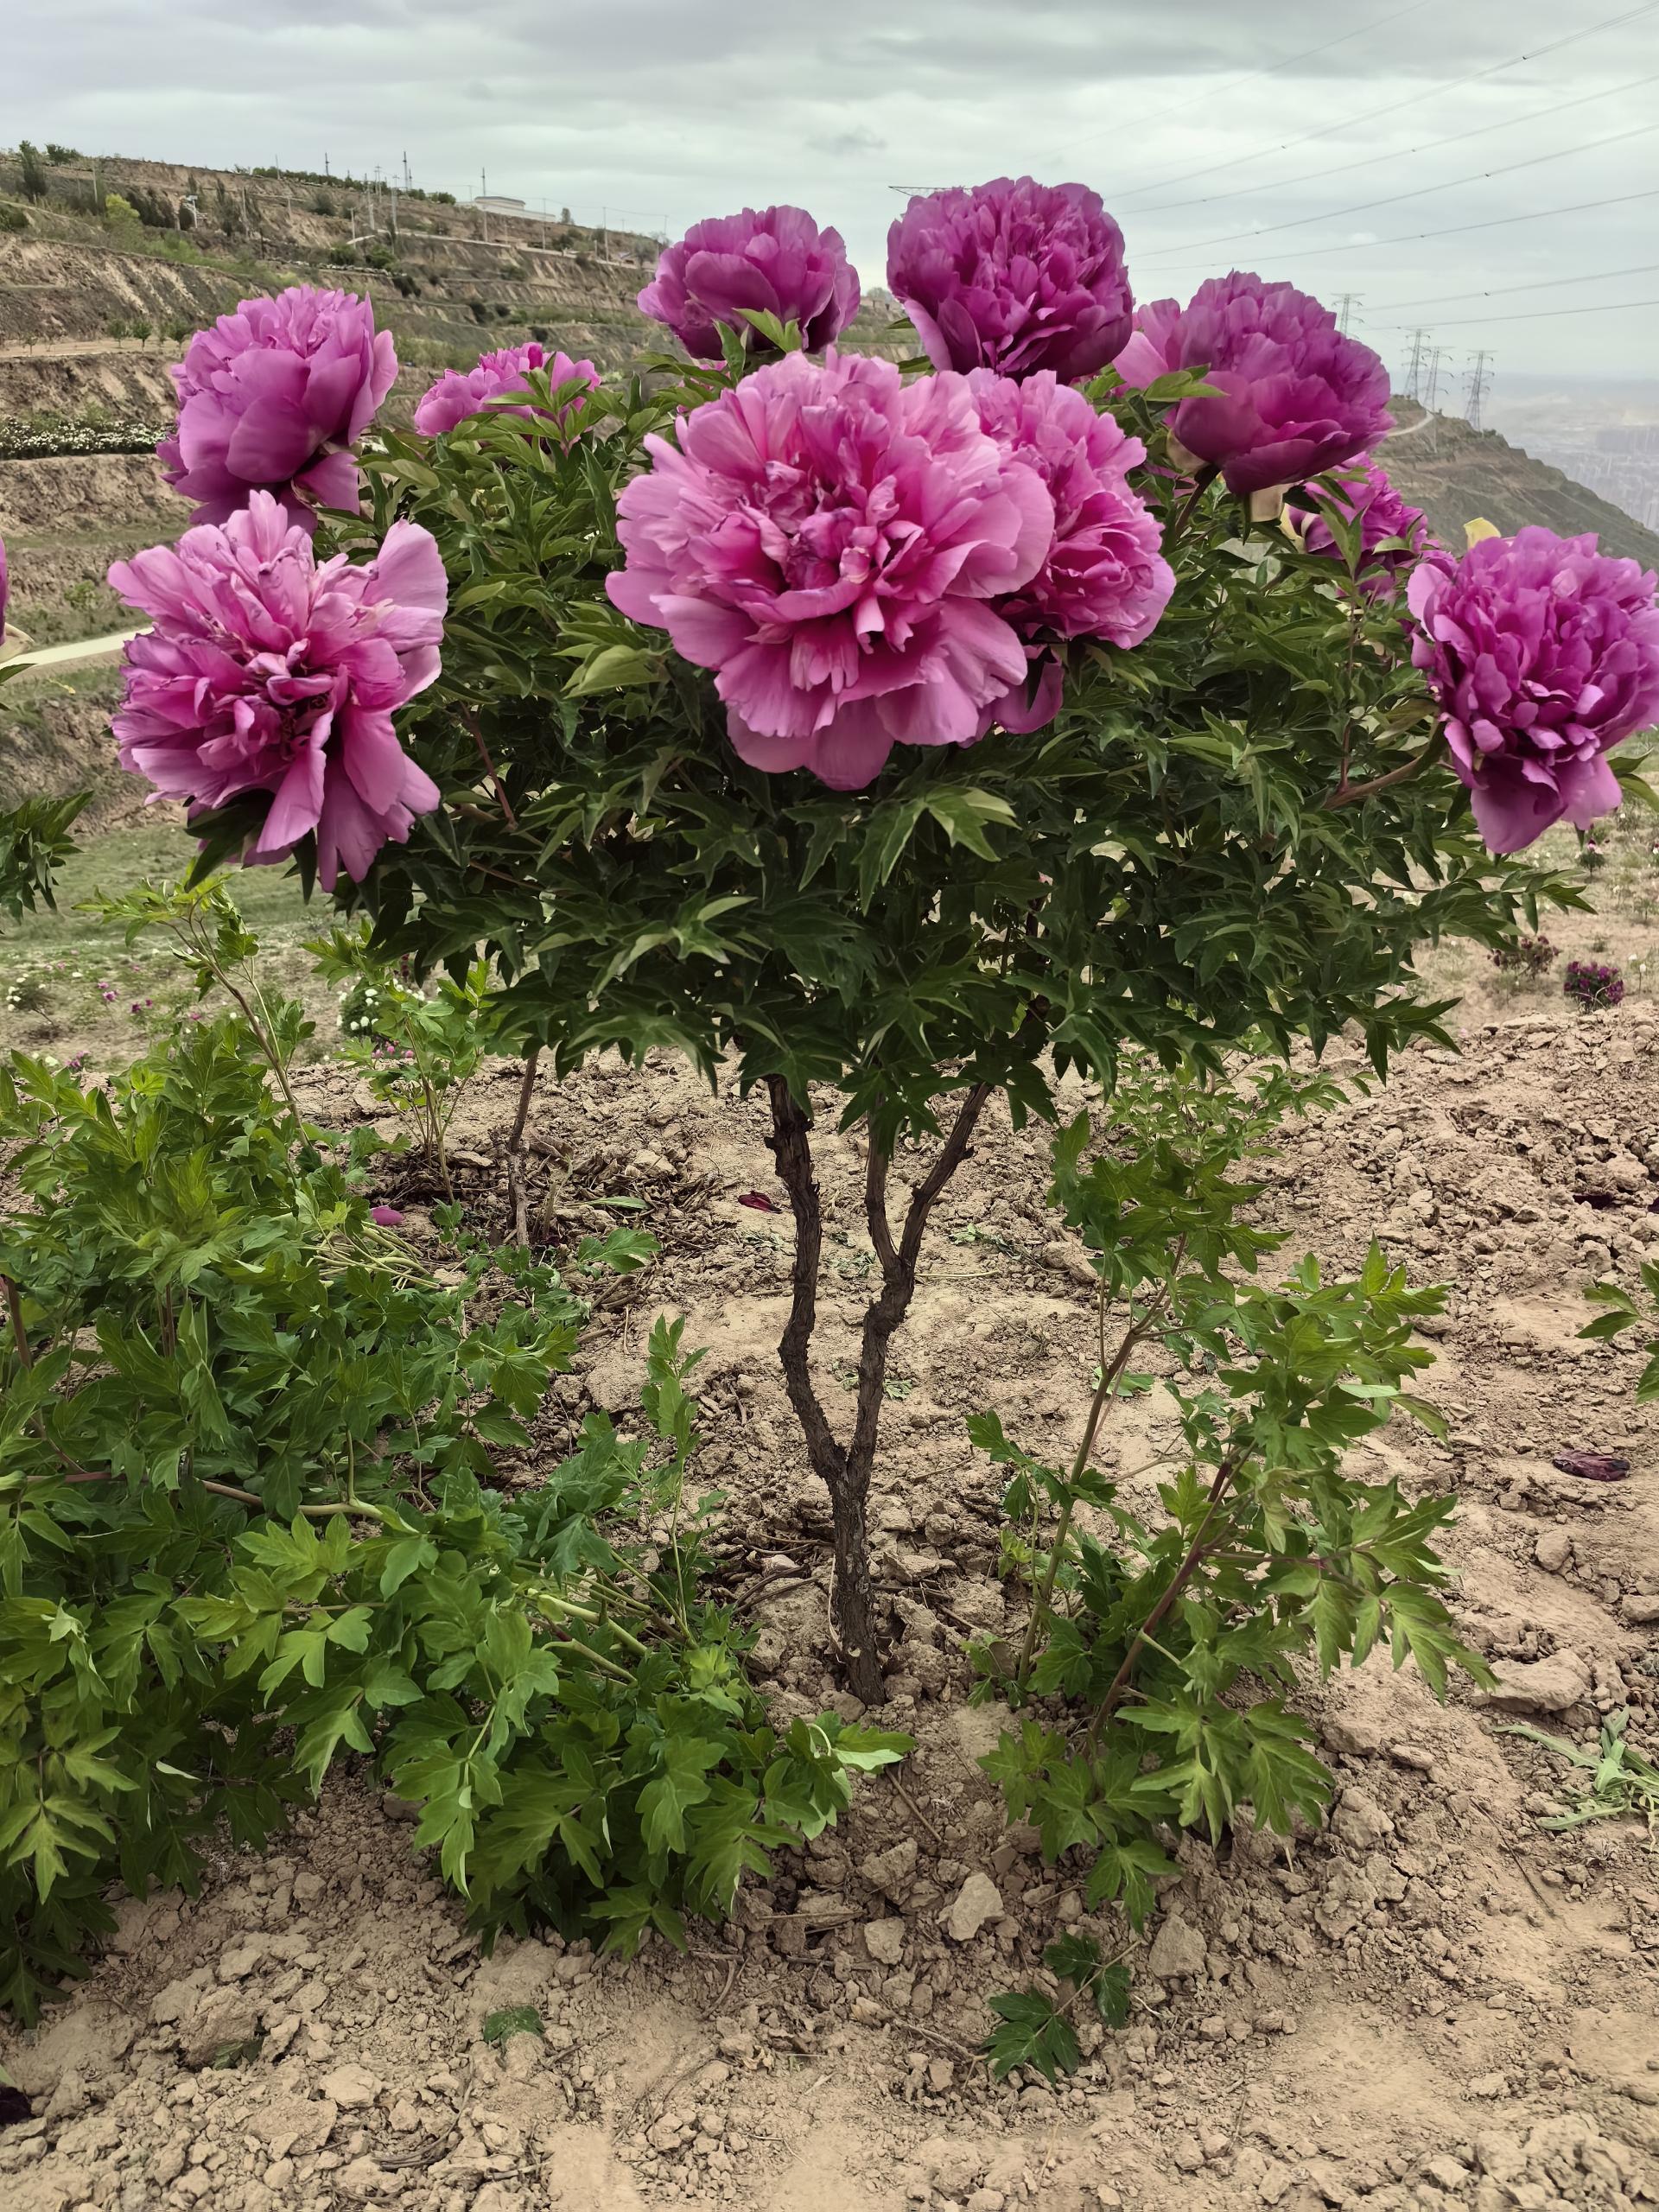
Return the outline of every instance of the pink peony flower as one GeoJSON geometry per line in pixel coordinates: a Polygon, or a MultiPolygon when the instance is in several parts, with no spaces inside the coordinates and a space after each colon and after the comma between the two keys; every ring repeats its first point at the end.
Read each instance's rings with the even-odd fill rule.
{"type": "Polygon", "coordinates": [[[987,711],[987,718],[1017,734],[1042,727],[1058,709],[1061,690],[1060,667],[1043,646],[1051,639],[1094,636],[1126,648],[1141,645],[1156,626],[1174,588],[1174,573],[1161,555],[1161,528],[1128,480],[1128,471],[1146,460],[1145,446],[1047,370],[1019,382],[977,369],[968,377],[982,427],[1008,457],[1033,467],[1048,487],[1056,511],[1054,536],[1040,568],[1020,590],[997,603],[996,611],[1018,628],[1038,669],[1034,693],[1027,683],[987,711]]]}
{"type": "Polygon", "coordinates": [[[1181,401],[1172,419],[1173,435],[1197,460],[1220,468],[1229,489],[1239,494],[1300,481],[1359,456],[1389,429],[1388,372],[1373,350],[1338,331],[1334,316],[1317,301],[1286,283],[1265,283],[1253,273],[1236,271],[1204,282],[1185,308],[1167,299],[1139,308],[1135,332],[1115,364],[1126,383],[1141,387],[1178,370],[1201,370],[1217,393],[1181,401]]]}
{"type": "MultiPolygon", "coordinates": [[[[1410,569],[1430,550],[1432,539],[1425,514],[1406,502],[1378,463],[1363,457],[1351,467],[1337,472],[1343,480],[1338,492],[1319,487],[1322,497],[1350,521],[1357,516],[1361,530],[1361,572],[1368,594],[1379,597],[1392,589],[1394,579],[1410,569]],[[1395,538],[1405,542],[1385,551],[1376,550],[1395,538]]],[[[1294,505],[1285,510],[1307,551],[1338,558],[1338,549],[1325,512],[1318,506],[1294,505]]]]}
{"type": "Polygon", "coordinates": [[[393,1228],[402,1225],[405,1218],[404,1212],[388,1205],[381,1204],[370,1208],[371,1218],[377,1225],[386,1228],[393,1228]]]}
{"type": "Polygon", "coordinates": [[[399,746],[391,715],[436,677],[448,584],[435,542],[426,530],[404,521],[393,524],[373,562],[353,567],[342,555],[319,564],[309,537],[269,493],[258,491],[224,524],[191,527],[175,547],[156,546],[110,569],[110,585],[156,625],[126,645],[124,700],[113,719],[123,767],[148,777],[158,793],[211,810],[248,792],[270,791],[270,807],[245,861],[279,861],[315,833],[321,882],[332,890],[340,868],[360,881],[385,841],[405,842],[414,817],[439,804],[439,790],[399,746]]]}
{"type": "Polygon", "coordinates": [[[1132,304],[1121,231],[1094,192],[1077,182],[1046,188],[1027,176],[914,197],[889,229],[887,281],[908,312],[934,366],[965,372],[981,366],[1017,378],[1049,369],[1064,383],[1086,378],[1116,359],[1131,334],[1132,304]]]}
{"type": "Polygon", "coordinates": [[[372,306],[353,295],[300,285],[276,296],[249,299],[190,340],[183,362],[171,370],[180,402],[176,434],[156,448],[168,482],[195,505],[194,523],[222,523],[259,488],[278,496],[292,520],[310,531],[315,505],[355,509],[360,492],[351,450],[391,388],[398,367],[390,333],[376,333],[372,306]]]}
{"type": "MultiPolygon", "coordinates": [[[[502,405],[507,395],[526,394],[525,372],[546,370],[552,393],[580,378],[591,389],[600,386],[601,374],[589,360],[574,361],[562,351],[549,354],[539,343],[532,341],[523,346],[482,355],[470,372],[446,371],[423,396],[414,410],[414,428],[424,435],[444,434],[468,417],[486,410],[531,416],[544,411],[531,404],[502,405]]],[[[556,411],[562,422],[569,418],[569,405],[556,411]]]]}
{"type": "Polygon", "coordinates": [[[816,352],[832,343],[857,312],[861,293],[838,231],[819,228],[804,210],[779,206],[702,220],[661,254],[654,279],[637,297],[641,311],[670,328],[692,356],[719,361],[723,358],[719,330],[722,325],[746,337],[754,333],[741,310],[761,310],[800,326],[806,350],[816,352]]]}
{"type": "Polygon", "coordinates": [[[619,532],[628,565],[607,579],[612,601],[635,620],[664,629],[684,658],[715,672],[734,748],[750,765],[770,771],[806,766],[835,788],[860,788],[876,773],[895,744],[967,744],[981,734],[981,710],[1024,679],[1027,658],[1019,633],[988,602],[1017,591],[1037,574],[1053,536],[1054,503],[1034,469],[1009,459],[983,431],[966,379],[947,374],[906,383],[893,363],[831,353],[823,365],[790,354],[681,419],[679,449],[652,437],[652,470],[627,485],[619,501],[619,532]]]}
{"type": "Polygon", "coordinates": [[[1659,719],[1659,607],[1656,607],[1656,577],[1633,561],[1600,556],[1593,535],[1563,540],[1543,528],[1527,527],[1512,537],[1477,541],[1455,565],[1425,560],[1412,573],[1408,601],[1421,626],[1412,654],[1440,703],[1456,772],[1468,787],[1480,833],[1494,854],[1516,852],[1563,817],[1580,830],[1620,804],[1621,790],[1604,756],[1614,745],[1659,719]]]}

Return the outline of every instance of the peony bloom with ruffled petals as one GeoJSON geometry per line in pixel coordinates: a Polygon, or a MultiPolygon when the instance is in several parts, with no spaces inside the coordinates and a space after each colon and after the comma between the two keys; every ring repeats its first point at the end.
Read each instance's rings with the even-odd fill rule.
{"type": "Polygon", "coordinates": [[[112,720],[123,766],[148,778],[160,796],[213,809],[249,792],[270,792],[271,804],[245,861],[276,861],[315,833],[321,882],[333,890],[340,869],[360,881],[385,842],[406,842],[413,819],[439,804],[439,789],[400,747],[391,716],[436,677],[448,585],[435,540],[423,527],[401,520],[391,526],[373,562],[355,567],[342,556],[318,563],[309,533],[289,521],[274,496],[259,491],[224,524],[191,527],[174,547],[156,546],[110,569],[110,585],[156,626],[126,645],[124,700],[112,720]]]}
{"type": "Polygon", "coordinates": [[[1605,756],[1614,745],[1659,720],[1659,620],[1655,578],[1632,560],[1600,556],[1593,535],[1563,540],[1544,528],[1527,527],[1510,538],[1492,537],[1476,542],[1455,565],[1425,560],[1412,574],[1407,599],[1421,628],[1412,651],[1440,704],[1455,768],[1470,791],[1477,825],[1494,854],[1515,853],[1563,817],[1580,830],[1620,803],[1621,791],[1605,756]]]}
{"type": "MultiPolygon", "coordinates": [[[[552,393],[579,379],[595,389],[602,379],[591,360],[573,360],[562,351],[550,353],[533,340],[523,346],[483,354],[470,372],[446,371],[423,396],[414,410],[414,428],[424,435],[436,435],[454,429],[461,422],[482,411],[508,412],[530,417],[546,411],[525,401],[509,406],[507,399],[526,394],[525,376],[529,371],[545,371],[552,393]]],[[[569,404],[557,410],[562,422],[569,416],[569,404]]]]}
{"type": "Polygon", "coordinates": [[[1053,717],[1061,696],[1058,666],[1043,650],[1047,641],[1093,636],[1128,649],[1141,644],[1157,625],[1174,588],[1174,573],[1161,554],[1161,527],[1128,481],[1128,471],[1146,461],[1146,447],[1047,370],[1020,382],[980,369],[968,377],[982,427],[1009,458],[1033,467],[1048,488],[1056,511],[1053,538],[1039,569],[1020,590],[997,603],[997,611],[1020,632],[1033,661],[1040,662],[1034,694],[1027,687],[998,705],[991,718],[1014,732],[1034,729],[1053,717]]]}
{"type": "MultiPolygon", "coordinates": [[[[1358,518],[1361,533],[1360,569],[1363,588],[1372,597],[1382,595],[1393,587],[1393,580],[1408,570],[1431,550],[1432,537],[1425,514],[1405,500],[1380,465],[1368,458],[1337,473],[1341,480],[1338,490],[1319,487],[1322,497],[1349,521],[1358,518]]],[[[1307,551],[1335,559],[1340,556],[1325,513],[1318,506],[1287,505],[1285,515],[1307,551]]]]}
{"type": "Polygon", "coordinates": [[[838,231],[818,226],[809,214],[796,207],[780,206],[702,220],[661,255],[654,279],[637,296],[640,310],[671,330],[690,355],[721,360],[721,327],[748,337],[754,334],[742,310],[765,311],[800,326],[805,348],[815,353],[831,344],[858,311],[861,291],[838,231]]]}
{"type": "Polygon", "coordinates": [[[171,370],[180,402],[176,433],[156,448],[169,484],[195,505],[194,523],[222,523],[260,488],[279,498],[292,520],[310,530],[316,505],[354,510],[360,496],[356,463],[350,452],[391,388],[398,369],[391,334],[375,330],[372,305],[353,295],[299,285],[276,296],[250,299],[192,338],[182,362],[171,370]]]}
{"type": "Polygon", "coordinates": [[[1216,392],[1180,402],[1170,424],[1175,437],[1196,460],[1219,468],[1230,490],[1241,494],[1298,482],[1357,458],[1389,430],[1388,371],[1374,351],[1338,330],[1334,315],[1313,298],[1286,283],[1267,283],[1252,273],[1235,271],[1202,284],[1185,308],[1167,299],[1139,308],[1134,334],[1115,363],[1126,383],[1141,387],[1179,370],[1199,370],[1216,392]]]}
{"type": "Polygon", "coordinates": [[[888,282],[909,315],[935,367],[965,372],[982,366],[1019,378],[1047,370],[1068,384],[1090,376],[1115,359],[1130,334],[1133,306],[1121,231],[1094,192],[1077,182],[1046,188],[1027,176],[912,198],[888,232],[888,282]]]}
{"type": "Polygon", "coordinates": [[[1038,573],[1053,537],[1054,503],[1035,469],[1009,458],[982,429],[967,380],[950,374],[906,382],[891,362],[831,353],[821,366],[800,353],[785,356],[681,419],[678,448],[651,437],[653,467],[627,486],[619,499],[619,531],[628,564],[607,580],[610,599],[633,620],[665,629],[680,654],[714,672],[734,749],[750,765],[770,771],[806,767],[835,788],[861,788],[880,769],[894,744],[964,744],[980,735],[982,710],[1024,680],[1027,658],[1019,633],[990,603],[1020,590],[1038,573]]]}

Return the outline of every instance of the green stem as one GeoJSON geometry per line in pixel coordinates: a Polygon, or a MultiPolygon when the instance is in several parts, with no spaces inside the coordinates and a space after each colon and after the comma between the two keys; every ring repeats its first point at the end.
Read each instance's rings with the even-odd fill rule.
{"type": "Polygon", "coordinates": [[[650,1657],[650,1648],[617,1621],[608,1611],[581,1605],[545,1587],[538,1587],[533,1593],[535,1601],[544,1609],[559,1616],[577,1619],[589,1625],[607,1627],[619,1640],[641,1657],[650,1657]]]}
{"type": "MultiPolygon", "coordinates": [[[[1138,1321],[1132,1321],[1109,1363],[1105,1359],[1105,1319],[1109,1301],[1103,1281],[1098,1294],[1097,1325],[1102,1372],[1069,1478],[1073,1491],[1086,1468],[1103,1414],[1132,1355],[1167,1303],[1171,1287],[1184,1257],[1185,1237],[1177,1245],[1169,1275],[1138,1321]]],[[[1016,1673],[1016,1683],[1022,1694],[1026,1692],[1039,1629],[1048,1616],[1065,1541],[1075,1514],[1076,1498],[1069,1496],[1063,1508],[1028,1624],[1016,1673]]]]}
{"type": "Polygon", "coordinates": [[[1204,1540],[1237,1469],[1233,1460],[1224,1459],[1212,1482],[1206,1510],[1181,1564],[1135,1634],[1090,1727],[1088,1741],[1091,1748],[1097,1740],[1101,1731],[1128,1688],[1136,1662],[1204,1557],[1204,1540]]]}
{"type": "Polygon", "coordinates": [[[1163,549],[1166,558],[1170,549],[1180,537],[1204,493],[1219,473],[1217,466],[1206,463],[1198,470],[1192,490],[1182,502],[1164,536],[1163,549]]]}

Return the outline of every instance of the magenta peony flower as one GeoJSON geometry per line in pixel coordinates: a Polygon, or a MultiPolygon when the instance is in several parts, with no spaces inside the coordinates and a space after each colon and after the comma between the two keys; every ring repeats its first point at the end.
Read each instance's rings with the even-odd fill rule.
{"type": "MultiPolygon", "coordinates": [[[[531,416],[544,411],[531,404],[500,405],[505,396],[525,393],[525,372],[546,370],[551,391],[556,394],[565,385],[581,378],[591,389],[600,386],[601,374],[589,360],[574,361],[562,351],[549,354],[539,343],[532,341],[523,346],[482,355],[470,372],[446,371],[423,396],[414,410],[414,428],[423,435],[435,435],[450,430],[466,418],[486,410],[531,416]]],[[[569,406],[557,410],[560,421],[568,419],[569,406]]]]}
{"type": "Polygon", "coordinates": [[[353,567],[342,555],[318,564],[310,537],[269,493],[258,491],[224,524],[191,527],[175,547],[157,546],[111,567],[110,585],[156,625],[126,645],[124,701],[113,719],[123,766],[148,777],[159,795],[213,809],[246,792],[270,791],[272,802],[246,862],[279,861],[315,832],[321,884],[332,890],[340,868],[360,881],[385,841],[405,842],[414,817],[439,804],[439,790],[399,746],[391,715],[435,678],[448,585],[434,538],[421,526],[395,522],[373,562],[353,567]]]}
{"type": "Polygon", "coordinates": [[[168,482],[195,505],[194,523],[222,523],[259,488],[278,496],[291,519],[310,531],[314,506],[356,507],[359,496],[357,467],[350,452],[391,388],[398,367],[390,333],[375,331],[372,306],[353,295],[299,286],[272,298],[251,299],[192,338],[182,363],[171,370],[180,402],[176,434],[156,448],[168,482]]]}
{"type": "Polygon", "coordinates": [[[876,773],[895,744],[967,744],[981,734],[981,710],[1024,680],[1027,661],[1020,635],[988,602],[1017,591],[1036,575],[1053,535],[1054,504],[1034,469],[1009,459],[983,431],[966,380],[949,374],[906,383],[891,362],[831,353],[823,365],[789,354],[680,420],[680,449],[652,437],[652,470],[627,485],[619,501],[619,532],[628,564],[607,580],[611,600],[632,620],[664,629],[684,658],[715,672],[734,749],[751,765],[771,771],[805,766],[836,788],[860,788],[876,773]]]}
{"type": "Polygon", "coordinates": [[[1317,301],[1286,283],[1265,283],[1253,273],[1235,271],[1205,282],[1185,309],[1169,299],[1138,309],[1135,330],[1115,364],[1126,383],[1141,387],[1178,370],[1202,370],[1217,393],[1180,402],[1171,422],[1174,437],[1198,460],[1220,468],[1229,489],[1241,494],[1300,481],[1358,457],[1389,429],[1388,372],[1373,350],[1338,331],[1334,316],[1317,301]]]}
{"type": "Polygon", "coordinates": [[[404,1224],[405,1216],[402,1211],[385,1204],[378,1204],[370,1209],[371,1218],[377,1225],[386,1228],[394,1228],[404,1224]]]}
{"type": "Polygon", "coordinates": [[[819,228],[804,210],[779,206],[701,221],[662,253],[653,282],[637,296],[640,310],[671,329],[691,355],[718,361],[723,358],[719,327],[753,335],[741,309],[762,310],[800,326],[805,347],[814,353],[830,344],[856,314],[861,293],[838,231],[819,228]]]}
{"type": "Polygon", "coordinates": [[[1077,182],[1046,188],[1027,176],[912,198],[888,232],[888,282],[909,314],[936,368],[964,371],[983,366],[1018,378],[1047,369],[1065,383],[1086,378],[1116,359],[1130,334],[1133,306],[1121,231],[1094,192],[1077,182]]]}
{"type": "Polygon", "coordinates": [[[1527,527],[1510,538],[1492,537],[1476,542],[1455,565],[1425,560],[1413,571],[1408,601],[1421,628],[1412,653],[1439,702],[1456,771],[1471,791],[1475,818],[1487,846],[1497,855],[1517,851],[1563,817],[1580,830],[1620,803],[1620,788],[1604,756],[1611,747],[1659,719],[1659,620],[1655,578],[1632,561],[1600,556],[1593,535],[1563,540],[1542,527],[1527,527]]]}
{"type": "Polygon", "coordinates": [[[1016,733],[1039,728],[1058,711],[1062,689],[1059,665],[1043,648],[1048,639],[1095,636],[1127,648],[1141,644],[1155,626],[1174,588],[1174,573],[1161,556],[1161,528],[1128,481],[1128,471],[1146,460],[1145,446],[1047,370],[1019,382],[978,369],[968,377],[982,427],[1008,457],[1033,467],[1048,487],[1055,509],[1055,533],[1042,565],[1027,585],[995,607],[1020,631],[1038,668],[1034,694],[1027,683],[987,711],[988,720],[1016,733]]]}
{"type": "MultiPolygon", "coordinates": [[[[1394,579],[1410,569],[1431,549],[1432,538],[1424,512],[1408,504],[1376,461],[1363,457],[1351,468],[1337,472],[1344,480],[1335,493],[1320,486],[1320,494],[1348,518],[1359,518],[1361,531],[1361,570],[1365,592],[1375,598],[1391,590],[1394,579]],[[1395,538],[1405,543],[1383,552],[1377,548],[1395,538]]],[[[1285,511],[1307,551],[1337,558],[1338,548],[1325,513],[1317,506],[1292,505],[1285,511]]]]}

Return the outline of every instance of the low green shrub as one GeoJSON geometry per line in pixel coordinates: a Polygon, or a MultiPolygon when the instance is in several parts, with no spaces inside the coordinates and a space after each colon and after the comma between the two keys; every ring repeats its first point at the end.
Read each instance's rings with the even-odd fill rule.
{"type": "MultiPolygon", "coordinates": [[[[1005,1696],[1021,1715],[982,1763],[1001,1789],[1010,1818],[1034,1824],[1050,1864],[1076,1855],[1087,1906],[1120,1905],[1133,1931],[1150,1917],[1160,1883],[1180,1873],[1168,1850],[1177,1830],[1197,1827],[1215,1840],[1241,1821],[1285,1834],[1322,1817],[1333,1783],[1287,1701],[1306,1660],[1324,1675],[1385,1645],[1443,1695],[1449,1666],[1490,1682],[1484,1662],[1460,1642],[1440,1592],[1447,1575],[1433,1546],[1456,1509],[1452,1496],[1405,1497],[1397,1482],[1368,1483],[1345,1464],[1351,1450],[1399,1412],[1442,1434],[1440,1417],[1411,1388],[1433,1356],[1413,1338],[1416,1325],[1444,1306],[1440,1290],[1414,1290],[1374,1245],[1356,1280],[1331,1281],[1306,1257],[1269,1287],[1253,1277],[1282,1239],[1249,1227],[1243,1216],[1263,1188],[1234,1173],[1281,1113],[1324,1100],[1332,1086],[1275,1073],[1244,1093],[1171,1076],[1128,1090],[1113,1147],[1095,1146],[1084,1116],[1058,1139],[1052,1198],[1090,1250],[1098,1278],[1100,1363],[1085,1430],[1069,1467],[1052,1465],[1008,1439],[995,1413],[969,1421],[972,1440],[1006,1468],[1004,1567],[1030,1589],[1030,1622],[1021,1643],[979,1648],[980,1697],[1005,1696]],[[1142,1345],[1160,1347],[1180,1441],[1140,1466],[1105,1472],[1095,1456],[1117,1399],[1154,1381],[1129,1364],[1142,1345]],[[1134,1485],[1155,1472],[1159,1512],[1148,1513],[1134,1485]]],[[[1109,2018],[1126,2003],[1122,1962],[1061,1948],[1048,1970],[1072,1993],[1010,1992],[987,2050],[999,2078],[1022,2063],[1049,2075],[1077,2063],[1072,2011],[1085,1995],[1109,2018]]]]}
{"type": "MultiPolygon", "coordinates": [[[[448,1250],[443,1274],[372,1220],[367,1184],[382,1142],[370,1132],[333,1137],[300,1114],[287,1069],[308,1028],[299,1007],[261,997],[246,969],[254,947],[221,889],[103,902],[104,916],[166,929],[235,1007],[164,1037],[104,1088],[22,1055],[0,1070],[0,1142],[20,1196],[0,1214],[0,2002],[29,2018],[111,1920],[106,1887],[196,1884],[204,1840],[223,1823],[238,1843],[259,1844],[342,1756],[366,1758],[422,1813],[416,1833],[486,1928],[544,1918],[629,1951],[652,1927],[681,1942],[685,1912],[720,1915],[773,1847],[816,1835],[847,1803],[855,1774],[903,1756],[905,1738],[845,1728],[833,1714],[775,1733],[743,1669],[744,1635],[701,1586],[712,1503],[689,1491],[701,1435],[679,1325],[653,1330],[637,1437],[594,1414],[559,1465],[508,1483],[495,1455],[524,1451],[551,1377],[568,1368],[587,1306],[559,1268],[517,1252],[505,1279],[475,1239],[448,1250]]],[[[632,1230],[581,1245],[574,1277],[639,1264],[647,1241],[632,1230]]]]}

